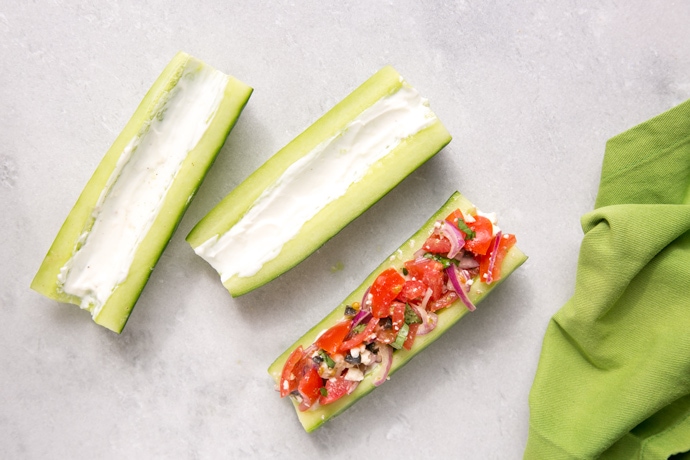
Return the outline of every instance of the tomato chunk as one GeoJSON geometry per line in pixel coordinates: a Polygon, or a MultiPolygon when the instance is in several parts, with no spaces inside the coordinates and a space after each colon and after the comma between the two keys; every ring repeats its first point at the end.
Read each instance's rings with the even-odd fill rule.
{"type": "Polygon", "coordinates": [[[403,288],[397,298],[399,300],[402,302],[408,302],[422,299],[426,293],[428,286],[422,282],[418,280],[407,280],[404,285],[403,288]]]}
{"type": "Polygon", "coordinates": [[[464,215],[460,209],[457,209],[447,216],[445,220],[450,223],[454,226],[459,229],[464,236],[464,237],[467,242],[467,234],[458,223],[458,220],[462,221],[466,225],[470,226],[466,223],[464,215]]]}
{"type": "Polygon", "coordinates": [[[370,288],[371,302],[371,311],[373,316],[379,318],[389,316],[389,308],[391,304],[401,291],[404,285],[405,280],[401,274],[394,268],[389,268],[380,273],[370,288]]]}
{"type": "Polygon", "coordinates": [[[352,321],[348,320],[346,321],[341,321],[323,333],[315,342],[316,346],[324,350],[331,355],[337,353],[345,338],[349,334],[352,321]]]}
{"type": "Polygon", "coordinates": [[[379,319],[375,317],[372,317],[364,330],[358,334],[347,340],[340,346],[340,351],[345,352],[353,348],[358,346],[373,333],[378,323],[379,319]]]}
{"type": "Polygon", "coordinates": [[[475,220],[474,222],[467,222],[467,226],[475,232],[475,236],[472,240],[467,240],[464,248],[478,255],[485,255],[489,249],[493,236],[493,226],[491,222],[488,218],[481,216],[474,216],[475,220]]]}
{"type": "Polygon", "coordinates": [[[433,312],[449,306],[460,298],[454,290],[449,290],[440,298],[438,300],[429,302],[427,306],[427,311],[433,312]]]}
{"type": "Polygon", "coordinates": [[[445,236],[441,235],[435,231],[435,232],[430,235],[425,242],[422,247],[423,250],[436,254],[447,254],[451,249],[451,243],[445,236]]]}
{"type": "Polygon", "coordinates": [[[431,300],[437,300],[443,293],[443,266],[441,263],[431,259],[420,258],[403,263],[411,278],[422,282],[432,289],[432,293],[431,300]]]}
{"type": "Polygon", "coordinates": [[[463,220],[464,222],[464,217],[462,211],[459,209],[457,209],[454,211],[445,218],[445,220],[452,224],[457,226],[457,223],[458,219],[463,220]]]}
{"type": "MultiPolygon", "coordinates": [[[[516,244],[516,237],[512,234],[502,234],[498,246],[493,269],[491,275],[492,282],[499,280],[501,276],[501,266],[505,256],[510,249],[516,244]]],[[[487,254],[481,257],[480,262],[480,279],[486,283],[491,254],[487,254]]]]}
{"type": "Polygon", "coordinates": [[[298,380],[295,371],[295,367],[301,359],[303,355],[303,349],[300,344],[289,356],[283,368],[279,385],[280,395],[281,397],[285,397],[297,389],[298,380]]]}
{"type": "Polygon", "coordinates": [[[352,392],[357,386],[359,382],[346,380],[343,375],[338,377],[332,378],[327,380],[325,385],[326,395],[321,395],[319,399],[321,405],[331,403],[352,392]]]}
{"type": "Polygon", "coordinates": [[[313,366],[311,366],[304,369],[304,373],[300,379],[298,385],[298,391],[302,397],[302,401],[299,406],[299,410],[303,411],[309,409],[320,396],[320,390],[323,386],[323,380],[318,373],[317,368],[313,366]]]}
{"type": "Polygon", "coordinates": [[[402,327],[404,323],[405,308],[405,304],[401,302],[394,302],[391,306],[391,316],[393,327],[392,329],[397,333],[402,327]]]}
{"type": "Polygon", "coordinates": [[[398,334],[392,327],[384,328],[386,327],[379,326],[376,331],[376,342],[384,344],[389,344],[395,341],[398,334]]]}
{"type": "Polygon", "coordinates": [[[410,324],[408,325],[409,329],[408,334],[406,339],[404,343],[403,344],[403,348],[409,351],[412,347],[417,334],[417,331],[420,325],[421,324],[410,324]]]}

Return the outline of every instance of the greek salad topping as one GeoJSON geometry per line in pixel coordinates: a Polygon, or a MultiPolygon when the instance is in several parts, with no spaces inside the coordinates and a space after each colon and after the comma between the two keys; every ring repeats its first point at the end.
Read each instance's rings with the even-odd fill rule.
{"type": "Polygon", "coordinates": [[[301,411],[332,403],[353,392],[361,381],[370,375],[377,387],[387,380],[394,352],[401,349],[412,350],[416,338],[432,331],[438,323],[437,311],[456,306],[459,299],[470,312],[476,310],[468,295],[471,286],[477,279],[488,284],[498,281],[503,258],[516,242],[514,235],[501,232],[496,225],[495,214],[485,214],[475,211],[465,215],[458,209],[438,223],[411,260],[405,261],[401,267],[391,267],[381,271],[364,294],[361,301],[345,306],[342,319],[321,334],[306,350],[299,345],[289,356],[283,368],[278,388],[282,397],[291,396],[298,402],[301,411]]]}

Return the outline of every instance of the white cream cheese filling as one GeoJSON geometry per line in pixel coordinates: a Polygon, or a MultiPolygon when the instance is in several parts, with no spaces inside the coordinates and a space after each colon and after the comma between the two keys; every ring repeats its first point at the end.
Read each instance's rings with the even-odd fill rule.
{"type": "Polygon", "coordinates": [[[288,168],[273,185],[264,191],[244,216],[224,234],[214,236],[195,248],[195,252],[217,270],[223,282],[234,276],[245,277],[253,276],[268,262],[277,257],[284,245],[298,234],[303,225],[331,202],[344,195],[349,187],[363,178],[372,165],[387,155],[404,140],[434,123],[437,119],[424,98],[413,88],[404,84],[398,91],[382,98],[364,111],[335,136],[323,142],[288,168]]]}
{"type": "Polygon", "coordinates": [[[192,57],[183,70],[178,82],[159,102],[154,116],[126,146],[105,186],[91,215],[92,225],[82,234],[73,255],[60,272],[58,283],[63,292],[81,298],[81,308],[90,310],[95,317],[117,286],[126,280],[138,247],[150,230],[162,207],[165,197],[189,152],[194,149],[209,126],[223,98],[229,77],[192,57]]]}

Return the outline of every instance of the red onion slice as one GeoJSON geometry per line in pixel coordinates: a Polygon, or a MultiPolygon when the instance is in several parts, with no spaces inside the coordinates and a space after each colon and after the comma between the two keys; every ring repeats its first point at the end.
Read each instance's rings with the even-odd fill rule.
{"type": "Polygon", "coordinates": [[[390,346],[383,344],[379,344],[379,350],[378,354],[382,360],[375,369],[373,377],[375,386],[379,386],[386,381],[391,368],[393,357],[393,350],[390,346]]]}
{"type": "Polygon", "coordinates": [[[351,324],[350,330],[354,329],[358,325],[363,322],[368,322],[371,317],[370,310],[370,306],[367,301],[368,295],[369,297],[370,288],[367,288],[363,296],[360,306],[360,308],[356,315],[355,315],[351,324]]]}
{"type": "Polygon", "coordinates": [[[478,261],[470,254],[465,254],[458,262],[458,268],[463,269],[470,269],[478,267],[480,265],[478,261]]]}
{"type": "Polygon", "coordinates": [[[449,279],[458,295],[463,302],[470,311],[475,311],[476,308],[467,295],[464,288],[464,284],[460,282],[457,276],[456,266],[452,265],[445,269],[449,279]]]}
{"type": "Polygon", "coordinates": [[[362,309],[361,309],[354,315],[353,320],[352,326],[355,326],[363,321],[365,317],[370,313],[362,309]]]}
{"type": "Polygon", "coordinates": [[[353,319],[353,320],[350,327],[350,331],[363,322],[366,323],[370,320],[371,316],[372,315],[368,312],[362,309],[360,309],[353,319]]]}
{"type": "MultiPolygon", "coordinates": [[[[466,280],[468,280],[472,279],[472,275],[471,277],[469,270],[464,269],[460,271],[461,276],[466,280]]],[[[470,287],[466,282],[461,284],[464,286],[466,294],[467,293],[469,293],[470,289],[470,287]]]]}
{"type": "Polygon", "coordinates": [[[425,311],[426,311],[427,306],[430,299],[433,294],[433,290],[431,288],[427,288],[427,290],[423,299],[421,303],[420,308],[425,311]]]}
{"type": "Polygon", "coordinates": [[[462,234],[458,228],[445,220],[441,222],[440,230],[442,235],[446,237],[451,243],[451,248],[447,255],[448,258],[454,258],[460,251],[464,247],[465,243],[464,238],[462,234]]]}
{"type": "Polygon", "coordinates": [[[496,235],[492,244],[487,272],[485,281],[488,285],[493,282],[493,278],[492,273],[495,265],[498,249],[502,235],[502,231],[498,231],[496,235]]]}
{"type": "Polygon", "coordinates": [[[370,287],[368,287],[365,292],[362,298],[362,300],[360,306],[360,311],[369,311],[371,310],[370,306],[370,302],[368,302],[368,298],[370,291],[370,287]]]}
{"type": "Polygon", "coordinates": [[[423,259],[426,252],[424,249],[418,249],[413,255],[415,261],[420,260],[418,259],[423,259]]]}

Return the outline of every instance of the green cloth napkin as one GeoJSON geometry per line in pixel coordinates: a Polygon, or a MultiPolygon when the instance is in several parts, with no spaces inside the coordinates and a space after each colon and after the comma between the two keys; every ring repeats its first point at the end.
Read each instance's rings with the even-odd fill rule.
{"type": "MultiPolygon", "coordinates": [[[[530,395],[530,426],[525,459],[587,459],[591,458],[658,459],[690,451],[690,100],[608,141],[595,209],[582,217],[581,223],[585,234],[580,251],[574,295],[550,321],[544,338],[540,360],[530,395]]],[[[690,458],[689,453],[673,458],[690,458]]]]}

